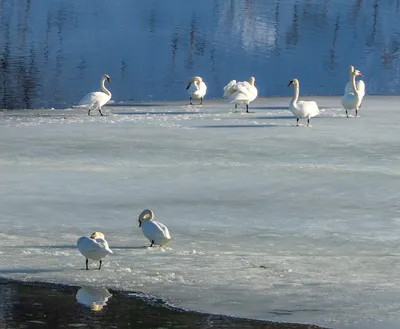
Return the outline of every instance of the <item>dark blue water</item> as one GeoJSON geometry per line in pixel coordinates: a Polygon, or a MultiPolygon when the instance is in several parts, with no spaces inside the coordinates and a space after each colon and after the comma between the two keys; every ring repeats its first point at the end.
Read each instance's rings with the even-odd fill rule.
{"type": "Polygon", "coordinates": [[[294,77],[300,78],[302,94],[332,95],[341,94],[348,79],[348,65],[353,64],[364,73],[368,94],[398,94],[400,90],[400,0],[224,0],[171,0],[167,1],[153,0],[80,0],[0,0],[0,108],[67,107],[75,103],[87,92],[98,90],[100,76],[106,72],[113,78],[110,87],[114,101],[141,100],[173,100],[186,98],[185,84],[190,76],[201,75],[208,85],[208,98],[221,97],[223,86],[231,79],[243,80],[255,75],[260,96],[289,95],[293,91],[286,88],[287,82],[294,77]]]}

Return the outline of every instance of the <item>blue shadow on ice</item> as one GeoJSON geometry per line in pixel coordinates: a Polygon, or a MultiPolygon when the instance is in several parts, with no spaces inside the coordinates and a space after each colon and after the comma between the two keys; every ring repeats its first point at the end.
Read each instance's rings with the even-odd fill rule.
{"type": "Polygon", "coordinates": [[[113,112],[113,114],[118,115],[181,115],[194,114],[198,114],[202,112],[194,111],[183,111],[165,112],[167,111],[159,112],[146,112],[142,111],[140,112],[113,112]]]}

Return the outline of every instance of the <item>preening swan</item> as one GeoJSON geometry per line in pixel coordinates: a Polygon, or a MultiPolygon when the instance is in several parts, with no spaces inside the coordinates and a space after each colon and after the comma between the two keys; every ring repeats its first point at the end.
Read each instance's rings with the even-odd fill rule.
{"type": "Polygon", "coordinates": [[[88,115],[90,115],[90,111],[93,110],[98,110],[101,116],[103,116],[103,113],[101,111],[102,106],[106,104],[111,98],[111,92],[106,88],[104,84],[106,80],[110,83],[111,83],[111,81],[110,77],[106,74],[105,74],[101,77],[100,84],[102,92],[93,92],[89,93],[83,97],[79,103],[79,106],[83,106],[88,108],[88,115]]]}
{"type": "Polygon", "coordinates": [[[99,261],[99,270],[101,269],[102,263],[102,259],[108,255],[114,253],[110,249],[108,244],[105,238],[103,233],[99,232],[95,232],[89,237],[80,237],[77,242],[77,247],[80,252],[86,259],[86,270],[89,270],[88,264],[88,260],[90,259],[95,261],[99,261]]]}
{"type": "Polygon", "coordinates": [[[168,243],[168,242],[172,240],[167,227],[161,223],[153,220],[154,218],[154,214],[152,210],[146,209],[139,216],[138,221],[144,235],[151,243],[150,247],[157,245],[162,246],[168,243]]]}
{"type": "Polygon", "coordinates": [[[189,80],[188,84],[186,88],[187,89],[190,96],[190,105],[194,105],[192,103],[192,98],[200,99],[200,104],[204,103],[203,102],[203,99],[206,94],[207,88],[206,84],[204,82],[201,77],[197,76],[196,76],[189,80]]]}
{"type": "MultiPolygon", "coordinates": [[[[354,90],[352,84],[352,73],[353,73],[355,69],[354,66],[350,65],[349,70],[350,75],[349,82],[346,84],[345,89],[345,94],[352,92],[354,93],[354,90]]],[[[359,92],[359,97],[361,97],[361,103],[363,99],[363,98],[365,95],[365,84],[363,80],[360,80],[356,81],[356,88],[359,92]]],[[[361,106],[361,104],[360,103],[360,108],[361,106]]]]}
{"type": "Polygon", "coordinates": [[[294,88],[294,95],[292,100],[289,106],[289,110],[296,116],[297,120],[297,127],[299,124],[299,118],[307,118],[307,126],[309,126],[310,118],[315,116],[319,114],[319,109],[317,103],[314,101],[298,101],[299,95],[299,83],[298,79],[294,79],[289,82],[288,86],[293,84],[294,88]]]}
{"type": "Polygon", "coordinates": [[[235,110],[238,104],[246,104],[246,112],[249,113],[249,103],[253,101],[258,95],[258,91],[255,85],[255,77],[250,77],[249,81],[237,82],[235,80],[231,80],[224,88],[224,92],[223,97],[228,99],[229,102],[235,104],[235,110]]]}
{"type": "Polygon", "coordinates": [[[353,90],[342,97],[342,101],[341,102],[343,107],[346,111],[346,116],[349,117],[348,114],[348,110],[356,109],[355,110],[355,116],[357,117],[358,114],[358,110],[361,104],[363,97],[363,92],[358,90],[356,84],[356,79],[355,81],[356,76],[359,76],[363,77],[362,73],[358,70],[354,70],[352,73],[351,78],[352,86],[353,90]]]}

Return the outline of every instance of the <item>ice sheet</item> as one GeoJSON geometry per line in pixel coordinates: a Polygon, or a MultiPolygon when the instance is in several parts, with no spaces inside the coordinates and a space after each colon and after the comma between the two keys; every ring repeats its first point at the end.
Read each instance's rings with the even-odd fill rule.
{"type": "Polygon", "coordinates": [[[256,113],[232,112],[231,106],[220,100],[207,100],[203,106],[188,106],[186,102],[114,104],[104,108],[107,116],[87,116],[85,111],[72,109],[62,110],[5,111],[0,114],[0,184],[2,214],[0,222],[0,275],[4,277],[123,289],[142,292],[164,298],[174,305],[201,311],[280,321],[313,323],[338,328],[344,328],[397,318],[400,305],[399,252],[400,207],[399,202],[399,160],[398,97],[369,96],[364,100],[360,118],[346,118],[338,97],[314,97],[321,109],[321,116],[311,119],[312,127],[295,127],[295,119],[287,109],[289,98],[258,98],[251,107],[256,113]],[[97,230],[103,232],[115,254],[105,260],[103,270],[84,271],[84,257],[75,249],[76,239],[97,230]],[[137,216],[144,208],[152,208],[157,220],[167,225],[174,239],[165,250],[143,248],[148,244],[137,225],[137,216]]]}

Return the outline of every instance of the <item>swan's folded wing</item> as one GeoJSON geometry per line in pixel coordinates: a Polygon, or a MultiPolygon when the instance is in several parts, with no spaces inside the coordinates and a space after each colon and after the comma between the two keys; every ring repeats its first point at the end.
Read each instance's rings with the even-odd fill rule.
{"type": "Polygon", "coordinates": [[[236,82],[237,84],[236,80],[231,80],[224,88],[224,92],[223,97],[228,97],[237,91],[236,82]]]}
{"type": "Polygon", "coordinates": [[[155,224],[159,227],[161,231],[163,236],[168,239],[172,239],[171,238],[168,228],[163,224],[159,222],[155,222],[155,224]]]}
{"type": "Polygon", "coordinates": [[[257,89],[247,81],[242,81],[244,82],[239,82],[236,84],[237,90],[237,92],[235,96],[235,100],[238,101],[243,101],[252,100],[256,98],[258,93],[257,89]]]}
{"type": "Polygon", "coordinates": [[[110,254],[114,253],[110,250],[110,249],[108,244],[106,240],[101,238],[98,238],[93,241],[97,244],[97,246],[100,251],[110,254]]]}

